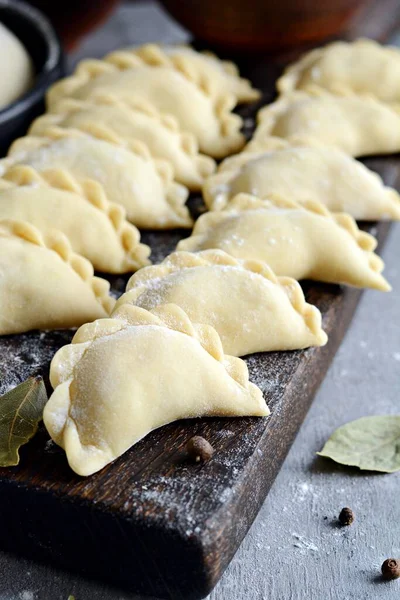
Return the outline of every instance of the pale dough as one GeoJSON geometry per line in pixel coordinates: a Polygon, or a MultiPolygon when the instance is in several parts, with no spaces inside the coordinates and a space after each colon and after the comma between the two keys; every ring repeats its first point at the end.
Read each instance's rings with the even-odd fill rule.
{"type": "Polygon", "coordinates": [[[319,87],[334,93],[342,94],[344,93],[369,94],[386,102],[400,102],[400,49],[393,47],[383,46],[371,39],[360,39],[353,42],[336,41],[321,48],[314,49],[306,54],[298,61],[287,68],[284,74],[277,82],[277,89],[282,95],[297,89],[309,91],[319,87]]]}
{"type": "Polygon", "coordinates": [[[240,116],[231,112],[236,102],[235,97],[229,93],[215,102],[193,83],[189,81],[178,71],[167,67],[149,66],[136,56],[131,54],[128,67],[125,61],[106,59],[102,61],[90,60],[82,61],[73,75],[53,85],[47,94],[47,103],[49,111],[57,110],[57,104],[64,98],[72,98],[86,100],[100,95],[111,94],[119,98],[130,101],[138,100],[151,107],[154,106],[158,111],[173,115],[179,123],[183,131],[187,131],[196,137],[201,151],[206,154],[215,158],[221,158],[238,151],[244,146],[245,137],[239,132],[243,122],[240,116]]]}
{"type": "Polygon", "coordinates": [[[361,287],[368,287],[388,292],[390,286],[380,273],[383,269],[383,261],[373,252],[377,243],[374,237],[359,230],[353,218],[346,214],[331,213],[321,204],[314,202],[307,203],[307,208],[295,202],[276,197],[265,200],[239,193],[231,202],[228,208],[223,211],[206,213],[197,220],[191,236],[178,244],[177,250],[197,251],[218,248],[237,258],[249,260],[255,259],[266,262],[278,276],[288,276],[298,280],[311,279],[333,283],[341,283],[361,287]]]}
{"type": "Polygon", "coordinates": [[[0,109],[4,108],[22,96],[32,87],[34,78],[34,70],[32,61],[25,48],[19,40],[10,30],[0,23],[0,46],[2,59],[0,61],[0,78],[1,82],[0,91],[0,109]]]}
{"type": "Polygon", "coordinates": [[[301,203],[309,200],[321,202],[330,210],[336,212],[347,212],[356,219],[365,220],[393,219],[400,220],[400,196],[394,188],[385,187],[381,178],[363,165],[339,149],[323,146],[292,146],[284,142],[281,148],[268,150],[268,142],[264,151],[254,152],[243,152],[222,162],[217,173],[206,181],[203,190],[206,205],[212,210],[222,210],[236,194],[245,192],[262,198],[271,194],[277,194],[301,203]]]}
{"type": "Polygon", "coordinates": [[[259,123],[252,139],[247,146],[248,150],[255,151],[259,149],[259,145],[270,141],[271,136],[285,139],[292,143],[313,143],[317,142],[330,146],[334,146],[355,157],[383,154],[400,153],[400,107],[396,105],[387,105],[373,98],[354,96],[334,96],[325,92],[317,92],[310,94],[299,91],[283,96],[275,102],[261,109],[258,114],[259,123]]]}
{"type": "Polygon", "coordinates": [[[96,139],[79,131],[54,128],[48,132],[46,137],[27,136],[19,139],[11,146],[7,158],[0,162],[0,166],[5,173],[11,165],[22,164],[30,166],[39,171],[51,169],[62,169],[68,171],[78,180],[91,179],[98,181],[102,185],[109,200],[125,207],[128,220],[141,228],[164,229],[179,227],[191,228],[192,220],[185,204],[189,191],[183,186],[172,181],[173,172],[168,162],[155,161],[146,153],[139,154],[119,145],[96,139]]]}
{"type": "Polygon", "coordinates": [[[238,68],[233,62],[221,60],[211,52],[198,52],[188,46],[162,46],[155,44],[146,44],[137,48],[114,52],[110,56],[118,55],[122,60],[127,53],[129,61],[129,53],[133,53],[143,59],[148,65],[165,66],[176,69],[213,99],[217,100],[228,92],[233,95],[238,103],[244,103],[256,101],[260,98],[260,92],[252,87],[251,82],[240,77],[238,68]]]}
{"type": "Polygon", "coordinates": [[[224,351],[231,355],[242,356],[252,353],[279,350],[290,350],[326,344],[327,338],[321,327],[321,315],[317,308],[306,303],[301,287],[296,281],[288,277],[276,277],[269,267],[263,262],[238,260],[219,250],[207,250],[200,253],[176,252],[168,256],[161,264],[145,268],[133,276],[127,284],[126,293],[117,301],[116,310],[126,302],[150,310],[162,304],[173,303],[181,307],[192,321],[208,324],[215,328],[221,339],[224,351]]]}
{"type": "Polygon", "coordinates": [[[173,167],[175,180],[186,186],[192,191],[199,191],[206,177],[215,171],[215,162],[212,158],[199,153],[197,140],[192,134],[182,131],[176,118],[171,115],[160,114],[157,110],[144,103],[119,99],[110,95],[87,101],[68,99],[60,102],[53,113],[48,113],[36,119],[29,130],[30,135],[43,135],[52,126],[79,129],[99,138],[121,144],[125,141],[131,144],[143,143],[153,158],[168,160],[173,167]]]}
{"type": "Polygon", "coordinates": [[[248,371],[244,361],[225,355],[218,335],[212,327],[193,324],[180,308],[172,304],[162,306],[150,312],[137,307],[125,305],[110,319],[99,320],[78,330],[71,344],[60,349],[53,359],[49,377],[55,390],[45,407],[44,423],[53,440],[65,449],[70,467],[80,475],[89,475],[99,470],[122,454],[151,431],[175,420],[208,416],[266,416],[269,412],[260,389],[248,381],[248,371]]]}
{"type": "Polygon", "coordinates": [[[15,166],[8,171],[5,179],[0,179],[0,219],[13,219],[26,221],[34,225],[44,234],[55,228],[63,232],[68,238],[74,251],[91,261],[96,270],[116,274],[134,271],[149,263],[150,248],[140,243],[140,232],[126,221],[124,209],[119,205],[109,202],[100,184],[90,180],[83,181],[81,185],[68,173],[62,170],[44,171],[41,175],[29,166],[15,166]]]}
{"type": "Polygon", "coordinates": [[[49,233],[44,236],[32,225],[22,221],[0,220],[0,335],[14,334],[36,329],[59,329],[75,327],[108,315],[116,302],[109,296],[109,283],[103,279],[93,276],[93,267],[87,260],[73,252],[67,239],[62,233],[55,231],[49,233]]]}

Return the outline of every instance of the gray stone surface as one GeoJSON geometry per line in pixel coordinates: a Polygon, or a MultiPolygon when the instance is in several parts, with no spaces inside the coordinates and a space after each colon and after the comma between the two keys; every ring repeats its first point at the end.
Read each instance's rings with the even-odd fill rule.
{"type": "MultiPolygon", "coordinates": [[[[367,475],[340,467],[315,455],[335,428],[353,419],[366,415],[400,413],[400,265],[400,224],[393,228],[383,254],[387,264],[386,274],[393,286],[392,294],[365,292],[357,314],[320,390],[309,414],[273,487],[257,519],[220,583],[208,600],[398,600],[400,596],[400,581],[383,584],[379,576],[379,566],[387,556],[400,556],[400,474],[386,475],[367,475]],[[348,505],[356,512],[356,522],[351,528],[339,529],[335,520],[341,508],[348,505]]],[[[78,600],[143,600],[92,582],[8,555],[0,552],[0,600],[67,600],[70,593],[78,600]]],[[[170,25],[156,5],[146,6],[138,3],[128,7],[124,5],[105,27],[88,38],[71,61],[86,55],[97,56],[120,45],[151,40],[180,41],[186,38],[182,29],[170,25]]]]}

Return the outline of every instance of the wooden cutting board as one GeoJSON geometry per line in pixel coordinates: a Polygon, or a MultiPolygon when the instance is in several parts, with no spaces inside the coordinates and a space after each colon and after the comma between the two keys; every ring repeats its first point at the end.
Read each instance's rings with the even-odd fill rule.
{"type": "MultiPolygon", "coordinates": [[[[246,359],[252,381],[262,388],[272,413],[269,418],[211,419],[184,421],[167,426],[151,434],[114,463],[88,479],[80,478],[69,469],[63,452],[50,442],[43,427],[29,445],[22,448],[20,466],[0,470],[0,547],[116,584],[132,591],[164,598],[191,600],[204,597],[216,584],[245,536],[278,472],[319,386],[352,318],[361,294],[358,290],[329,285],[305,283],[306,298],[321,310],[329,341],[327,347],[302,351],[251,355],[246,359]],[[186,457],[185,444],[195,434],[204,435],[217,450],[212,460],[203,466],[191,464],[186,457]]],[[[47,376],[49,362],[57,349],[70,341],[73,331],[18,335],[0,338],[0,394],[35,373],[47,376]]],[[[264,102],[273,96],[273,82],[285,60],[280,57],[242,65],[246,76],[265,92],[264,102]]],[[[389,21],[381,2],[379,15],[372,10],[354,26],[348,37],[356,37],[363,32],[384,39],[389,28],[398,22],[394,8],[389,21]]],[[[154,263],[166,256],[187,232],[147,233],[143,239],[152,246],[154,263]]],[[[396,187],[400,182],[400,159],[395,156],[365,161],[369,166],[381,174],[387,184],[396,187]]],[[[377,235],[381,246],[389,230],[388,223],[365,228],[377,235]]],[[[248,131],[253,126],[256,107],[244,111],[248,131]]],[[[112,279],[113,288],[121,293],[127,278],[112,279]]],[[[399,5],[387,0],[386,7],[399,5]]]]}

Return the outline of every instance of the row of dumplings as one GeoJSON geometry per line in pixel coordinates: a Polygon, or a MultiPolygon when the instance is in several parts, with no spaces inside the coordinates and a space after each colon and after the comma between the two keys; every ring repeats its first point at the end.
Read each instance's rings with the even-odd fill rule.
{"type": "MultiPolygon", "coordinates": [[[[324,210],[345,212],[357,219],[400,218],[399,196],[395,190],[384,186],[380,178],[350,156],[399,149],[389,142],[400,137],[400,125],[385,119],[385,113],[396,114],[393,106],[384,103],[395,98],[398,50],[383,48],[368,39],[349,44],[338,42],[312,52],[290,68],[278,82],[279,100],[259,111],[260,123],[252,140],[241,153],[224,160],[214,176],[215,160],[198,152],[199,147],[218,159],[244,146],[240,117],[229,112],[236,103],[254,101],[259,95],[246,80],[240,78],[234,65],[184,47],[164,48],[154,45],[112,53],[103,60],[83,61],[72,76],[54,85],[48,95],[48,113],[34,122],[28,136],[14,142],[6,159],[0,161],[0,220],[3,224],[1,246],[11,246],[9,220],[25,221],[38,228],[45,239],[55,228],[67,236],[72,250],[90,261],[97,272],[126,273],[148,265],[150,249],[142,243],[136,227],[158,229],[194,226],[185,203],[189,193],[202,187],[206,204],[211,211],[222,210],[221,216],[206,215],[198,221],[191,239],[181,244],[182,249],[193,250],[220,247],[238,258],[265,260],[278,274],[381,288],[389,287],[379,274],[383,264],[372,254],[375,241],[360,233],[350,218],[326,213],[323,221],[324,210]],[[269,231],[262,252],[247,252],[242,240],[248,220],[255,239],[257,233],[250,221],[258,222],[256,209],[284,202],[292,202],[311,208],[314,214],[300,216],[314,232],[302,242],[311,246],[303,254],[316,255],[327,228],[336,247],[342,238],[348,251],[327,267],[321,257],[318,266],[302,259],[293,249],[304,228],[292,229],[291,236],[283,233],[297,214],[294,203],[279,226],[258,230],[262,240],[269,231]],[[385,74],[379,94],[368,86],[364,65],[385,74]],[[373,104],[381,113],[363,116],[373,104]],[[243,192],[257,198],[234,198],[243,192]],[[286,265],[294,255],[300,264],[286,265]],[[233,218],[246,207],[246,216],[233,218]],[[352,268],[357,262],[365,275],[352,268]],[[348,252],[354,259],[346,265],[348,252]]],[[[10,268],[0,292],[4,303],[14,308],[12,314],[0,319],[0,334],[15,333],[33,328],[52,328],[81,324],[82,319],[63,318],[57,287],[48,296],[49,306],[58,303],[61,312],[46,310],[39,316],[28,308],[35,320],[26,319],[25,307],[17,298],[44,296],[37,281],[27,276],[16,285],[10,268]]],[[[13,264],[17,265],[38,250],[20,238],[12,243],[22,247],[13,264]]],[[[71,287],[80,285],[75,272],[70,270],[71,287]]],[[[47,262],[66,268],[54,254],[47,262]]],[[[2,263],[6,268],[11,253],[4,251],[2,263]]],[[[77,315],[78,309],[66,307],[66,313],[77,315]]]]}
{"type": "MultiPolygon", "coordinates": [[[[255,149],[255,137],[242,153],[223,162],[214,176],[214,164],[201,183],[209,212],[198,218],[191,236],[178,244],[177,250],[158,265],[144,267],[131,277],[124,295],[118,301],[109,318],[101,318],[80,327],[71,344],[61,349],[52,360],[50,376],[55,390],[45,410],[44,421],[53,440],[65,449],[70,466],[79,474],[88,476],[116,458],[150,431],[176,419],[201,416],[268,415],[261,391],[249,382],[246,364],[237,357],[258,351],[293,349],[324,345],[327,341],[318,309],[307,303],[297,280],[309,279],[389,290],[389,285],[381,274],[383,263],[374,252],[376,239],[358,229],[354,218],[398,218],[398,194],[341,150],[318,143],[297,144],[270,136],[255,149]]],[[[258,95],[231,67],[185,48],[177,61],[177,50],[148,46],[133,52],[115,52],[103,61],[86,61],[72,77],[55,85],[49,95],[49,105],[80,106],[96,96],[96,107],[110,103],[115,106],[115,94],[126,103],[139,88],[159,111],[166,95],[164,110],[169,110],[196,139],[202,151],[218,159],[243,147],[244,138],[232,143],[239,118],[229,112],[237,100],[253,101],[258,95]],[[219,119],[218,136],[204,108],[206,99],[219,119]],[[190,82],[192,94],[177,101],[174,88],[179,84],[184,91],[190,82]],[[194,103],[193,85],[202,102],[194,103]],[[196,131],[191,119],[199,119],[201,127],[196,131]]],[[[42,139],[26,137],[12,150],[5,168],[6,179],[19,168],[46,179],[50,186],[60,180],[91,187],[94,182],[82,182],[89,174],[77,172],[86,155],[84,151],[68,161],[69,152],[62,151],[60,163],[47,162],[54,153],[42,139]],[[25,161],[31,150],[41,159],[25,161]],[[23,156],[19,165],[13,159],[14,152],[23,156]]],[[[62,113],[55,112],[58,121],[49,123],[53,143],[85,139],[98,149],[101,142],[113,145],[114,153],[121,150],[121,135],[111,141],[110,132],[104,129],[100,115],[95,126],[71,130],[62,113]]],[[[130,138],[128,152],[133,155],[139,144],[130,138]]],[[[105,186],[101,170],[95,178],[105,186]]],[[[154,209],[149,195],[147,212],[154,209]]],[[[115,186],[110,186],[105,195],[109,196],[115,186]]]]}
{"type": "Polygon", "coordinates": [[[0,304],[8,309],[0,317],[0,334],[10,334],[38,328],[50,329],[75,326],[107,314],[103,308],[113,306],[106,281],[93,276],[93,270],[114,274],[129,273],[149,264],[150,248],[141,243],[139,229],[191,228],[194,222],[185,204],[190,191],[199,191],[207,176],[216,170],[215,160],[239,149],[246,143],[240,131],[242,120],[230,110],[239,102],[251,102],[260,96],[246,80],[240,78],[235,65],[184,47],[166,48],[147,44],[139,49],[114,52],[102,60],[88,60],[80,63],[75,74],[53,86],[48,94],[47,113],[34,121],[27,136],[16,141],[0,164],[0,266],[3,277],[0,286],[0,304]],[[84,270],[72,268],[77,263],[85,266],[84,270]],[[30,262],[35,262],[36,269],[26,268],[30,262]]]}
{"type": "Polygon", "coordinates": [[[355,220],[372,221],[383,219],[400,220],[400,196],[395,189],[385,186],[381,178],[354,158],[371,154],[384,154],[400,151],[400,114],[394,102],[399,100],[400,50],[382,47],[372,40],[359,40],[353,43],[337,42],[311,52],[287,69],[277,83],[279,95],[277,101],[260,109],[255,134],[243,151],[222,161],[216,173],[209,176],[203,187],[204,200],[210,211],[199,218],[190,237],[177,245],[180,250],[198,251],[210,248],[219,248],[240,259],[256,259],[265,261],[278,276],[290,276],[298,280],[304,278],[385,290],[391,289],[381,274],[383,263],[373,252],[377,242],[372,236],[359,230],[355,220]]]}

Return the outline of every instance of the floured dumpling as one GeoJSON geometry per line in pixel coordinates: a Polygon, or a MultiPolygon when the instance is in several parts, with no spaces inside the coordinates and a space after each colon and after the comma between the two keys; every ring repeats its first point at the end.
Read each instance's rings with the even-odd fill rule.
{"type": "Polygon", "coordinates": [[[334,146],[355,157],[395,153],[400,152],[400,107],[390,106],[372,98],[353,96],[334,96],[325,92],[320,92],[309,95],[304,92],[295,92],[284,96],[259,111],[258,116],[259,123],[247,149],[254,151],[259,149],[259,143],[266,144],[272,136],[285,139],[294,144],[299,142],[312,143],[318,142],[330,146],[334,146]]]}
{"type": "Polygon", "coordinates": [[[100,95],[111,94],[121,99],[138,100],[154,107],[161,112],[173,115],[178,121],[182,129],[194,135],[198,142],[201,151],[215,158],[221,158],[237,151],[245,144],[245,138],[240,132],[242,119],[231,112],[236,103],[235,97],[228,92],[215,102],[193,83],[176,70],[167,67],[149,66],[137,56],[130,54],[122,59],[118,53],[107,57],[103,60],[86,60],[81,62],[73,75],[53,85],[48,92],[47,99],[48,110],[52,112],[60,100],[67,97],[84,100],[100,95]]]}
{"type": "Polygon", "coordinates": [[[110,286],[108,282],[93,275],[93,269],[89,261],[73,252],[66,237],[60,232],[54,231],[43,236],[33,225],[21,221],[0,220],[0,335],[14,334],[36,329],[61,329],[79,326],[86,322],[107,316],[113,308],[115,302],[108,294],[110,286]]]}
{"type": "Polygon", "coordinates": [[[381,178],[363,165],[340,150],[324,146],[291,146],[287,144],[280,149],[255,152],[244,152],[225,160],[220,166],[217,173],[206,181],[203,191],[205,201],[210,210],[219,210],[225,208],[231,198],[242,192],[251,194],[262,198],[272,193],[300,202],[312,200],[320,202],[335,212],[347,212],[355,218],[365,220],[400,219],[400,197],[396,190],[384,186],[381,178]]]}
{"type": "Polygon", "coordinates": [[[221,60],[215,55],[210,52],[198,52],[189,46],[161,46],[154,44],[146,44],[138,48],[126,49],[111,54],[115,55],[121,55],[129,53],[133,53],[141,58],[148,64],[158,66],[164,66],[176,69],[190,81],[194,83],[213,99],[217,99],[229,92],[233,95],[238,103],[244,103],[256,101],[260,96],[260,92],[252,87],[251,82],[240,77],[238,67],[232,62],[221,60]]]}
{"type": "Polygon", "coordinates": [[[0,162],[0,166],[4,172],[11,166],[17,164],[25,164],[39,171],[51,169],[62,169],[68,171],[77,179],[94,179],[102,185],[109,200],[125,207],[128,220],[141,228],[164,229],[179,227],[191,227],[192,220],[185,204],[189,191],[184,187],[172,181],[172,169],[166,161],[153,161],[149,155],[136,153],[121,146],[97,139],[76,130],[64,130],[60,128],[54,128],[46,132],[46,137],[28,136],[21,138],[12,144],[7,158],[0,162]]]}
{"type": "Polygon", "coordinates": [[[393,47],[383,46],[370,39],[360,39],[354,42],[336,41],[321,48],[314,49],[306,54],[298,61],[288,67],[283,75],[277,82],[277,89],[282,95],[297,89],[309,91],[319,87],[334,93],[344,93],[369,94],[386,102],[400,102],[400,49],[393,47]]]}
{"type": "Polygon", "coordinates": [[[150,248],[140,243],[140,232],[126,221],[124,209],[120,205],[109,203],[101,186],[96,182],[88,180],[79,184],[69,173],[60,170],[44,171],[40,175],[31,167],[17,165],[8,171],[5,179],[0,179],[0,219],[12,219],[26,221],[34,225],[44,234],[55,228],[61,231],[68,237],[74,251],[89,259],[96,270],[111,273],[124,273],[136,270],[149,263],[150,248]]]}
{"type": "Polygon", "coordinates": [[[79,329],[70,345],[65,346],[57,352],[51,364],[50,379],[55,390],[45,408],[44,419],[46,427],[54,441],[65,449],[70,467],[80,475],[89,475],[99,470],[122,454],[151,431],[175,420],[208,416],[266,416],[269,412],[260,390],[248,380],[248,371],[244,361],[225,355],[219,336],[211,326],[193,324],[180,308],[172,304],[162,306],[150,312],[134,306],[123,305],[113,318],[100,320],[79,329]]]}
{"type": "Polygon", "coordinates": [[[388,292],[390,286],[380,273],[383,269],[383,262],[373,251],[377,245],[376,238],[359,230],[353,218],[344,213],[332,214],[321,204],[312,202],[302,205],[277,197],[261,200],[245,194],[238,194],[225,211],[205,213],[197,221],[191,236],[178,244],[177,250],[197,251],[214,248],[219,248],[237,258],[251,260],[264,260],[279,277],[285,275],[298,280],[311,279],[333,283],[341,283],[361,287],[368,287],[388,292]]]}
{"type": "Polygon", "coordinates": [[[290,350],[326,344],[327,338],[321,327],[321,315],[317,308],[306,303],[300,284],[288,277],[277,278],[266,264],[259,261],[238,260],[219,250],[207,250],[196,254],[185,252],[176,252],[167,257],[161,264],[145,268],[131,278],[127,285],[126,292],[117,302],[116,309],[127,303],[151,310],[162,304],[173,303],[181,307],[192,321],[208,324],[215,328],[220,337],[225,352],[235,356],[242,356],[255,352],[278,350],[290,350]]]}
{"type": "Polygon", "coordinates": [[[79,129],[101,139],[123,145],[123,141],[127,142],[133,147],[140,141],[145,145],[153,158],[168,160],[174,169],[174,179],[194,191],[199,190],[205,178],[215,171],[215,160],[199,153],[197,140],[191,133],[181,131],[177,119],[170,115],[162,115],[147,103],[123,101],[110,95],[87,101],[68,99],[62,101],[57,105],[54,113],[41,116],[34,121],[29,131],[30,135],[44,135],[49,128],[54,126],[79,129]]]}

